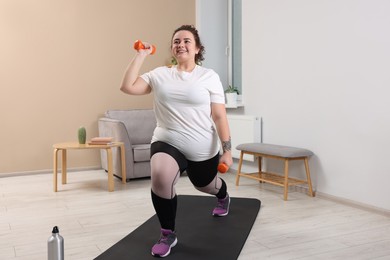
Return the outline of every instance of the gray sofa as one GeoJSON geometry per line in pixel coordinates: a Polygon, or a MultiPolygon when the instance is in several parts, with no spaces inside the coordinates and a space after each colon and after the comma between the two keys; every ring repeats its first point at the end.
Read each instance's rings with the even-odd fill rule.
{"type": "MultiPolygon", "coordinates": [[[[98,120],[98,124],[99,136],[104,137],[113,137],[115,141],[123,142],[125,146],[126,170],[126,181],[137,178],[150,177],[150,144],[153,133],[156,126],[156,121],[154,111],[151,109],[136,109],[132,110],[110,110],[106,111],[105,116],[98,120]]],[[[114,175],[121,178],[120,150],[116,148],[113,152],[113,165],[114,175]]],[[[105,151],[101,151],[101,164],[103,169],[107,170],[107,160],[105,151]]]]}

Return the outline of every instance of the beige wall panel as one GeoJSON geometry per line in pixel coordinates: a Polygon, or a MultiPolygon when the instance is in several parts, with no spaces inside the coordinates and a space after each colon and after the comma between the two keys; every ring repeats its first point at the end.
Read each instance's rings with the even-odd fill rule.
{"type": "MultiPolygon", "coordinates": [[[[138,38],[157,45],[157,53],[147,59],[142,69],[142,73],[158,66],[167,64],[170,59],[169,45],[173,30],[182,24],[195,24],[195,0],[146,0],[142,1],[124,0],[109,1],[105,0],[38,0],[34,1],[20,0],[0,0],[0,30],[1,34],[0,49],[0,100],[1,120],[0,133],[2,145],[0,147],[0,173],[47,170],[52,168],[52,143],[68,141],[77,141],[77,131],[80,126],[86,126],[88,139],[97,135],[97,121],[107,109],[149,108],[153,106],[152,96],[128,96],[119,91],[120,82],[126,66],[133,56],[132,43],[138,38]]],[[[93,167],[101,165],[97,151],[69,151],[68,167],[93,167]]]]}

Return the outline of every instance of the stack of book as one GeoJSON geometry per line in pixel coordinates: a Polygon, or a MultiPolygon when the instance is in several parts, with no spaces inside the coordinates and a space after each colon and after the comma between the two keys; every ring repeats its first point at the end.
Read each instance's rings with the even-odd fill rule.
{"type": "Polygon", "coordinates": [[[91,139],[89,143],[91,145],[107,145],[112,143],[113,142],[113,138],[111,137],[95,137],[91,139]]]}

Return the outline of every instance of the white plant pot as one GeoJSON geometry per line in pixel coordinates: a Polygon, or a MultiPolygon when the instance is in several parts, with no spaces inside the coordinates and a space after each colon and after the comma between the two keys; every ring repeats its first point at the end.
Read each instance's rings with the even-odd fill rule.
{"type": "Polygon", "coordinates": [[[226,93],[226,99],[227,105],[232,106],[237,106],[237,93],[226,93]]]}

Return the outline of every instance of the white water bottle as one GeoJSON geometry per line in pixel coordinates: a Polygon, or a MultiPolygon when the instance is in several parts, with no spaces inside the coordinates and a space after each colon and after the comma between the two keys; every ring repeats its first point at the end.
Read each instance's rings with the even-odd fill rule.
{"type": "Polygon", "coordinates": [[[48,242],[48,260],[64,260],[64,241],[63,237],[59,234],[58,226],[54,226],[52,231],[52,235],[49,237],[48,242]]]}

